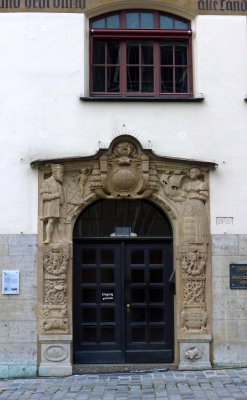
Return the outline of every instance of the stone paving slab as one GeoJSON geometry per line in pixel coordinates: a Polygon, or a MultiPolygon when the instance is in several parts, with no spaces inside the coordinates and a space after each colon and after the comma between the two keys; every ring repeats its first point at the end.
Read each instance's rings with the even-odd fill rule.
{"type": "Polygon", "coordinates": [[[74,399],[79,400],[208,400],[206,399],[215,400],[219,399],[226,400],[247,400],[247,368],[241,368],[239,369],[211,370],[205,371],[161,371],[159,370],[121,373],[93,374],[75,375],[63,378],[4,379],[0,380],[0,399],[21,400],[70,400],[74,399]]]}

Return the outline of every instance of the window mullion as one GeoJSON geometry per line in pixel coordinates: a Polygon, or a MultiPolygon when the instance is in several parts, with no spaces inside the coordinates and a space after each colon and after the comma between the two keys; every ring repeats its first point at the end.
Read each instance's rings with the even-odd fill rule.
{"type": "Polygon", "coordinates": [[[139,42],[139,93],[143,92],[142,91],[142,72],[143,68],[142,63],[142,45],[140,41],[139,42]]]}
{"type": "Polygon", "coordinates": [[[154,94],[155,96],[159,96],[161,89],[161,85],[160,81],[161,77],[161,68],[160,49],[160,42],[156,42],[158,41],[154,42],[154,58],[153,62],[154,66],[153,68],[154,90],[154,94]]]}
{"type": "Polygon", "coordinates": [[[127,45],[126,47],[127,42],[125,41],[120,41],[120,91],[125,97],[127,94],[127,51],[127,45]]]}
{"type": "Polygon", "coordinates": [[[104,65],[105,69],[105,91],[107,94],[108,90],[107,91],[108,87],[108,83],[107,81],[108,76],[107,75],[108,68],[107,64],[108,66],[107,53],[108,47],[108,43],[109,42],[105,41],[105,66],[104,65]]]}
{"type": "Polygon", "coordinates": [[[173,47],[173,93],[176,93],[176,74],[175,59],[175,45],[171,46],[173,47]]]}

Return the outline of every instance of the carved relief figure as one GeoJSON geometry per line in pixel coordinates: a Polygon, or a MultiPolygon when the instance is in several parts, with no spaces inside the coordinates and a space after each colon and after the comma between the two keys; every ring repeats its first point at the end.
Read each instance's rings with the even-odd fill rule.
{"type": "Polygon", "coordinates": [[[205,205],[209,195],[207,183],[202,180],[201,179],[202,174],[199,168],[193,167],[188,170],[187,179],[185,174],[179,170],[175,170],[172,174],[169,170],[161,175],[160,179],[164,189],[165,194],[172,200],[176,202],[184,202],[183,207],[182,227],[183,243],[187,244],[208,243],[209,233],[207,211],[205,205]]]}
{"type": "Polygon", "coordinates": [[[55,222],[59,221],[60,215],[60,208],[64,200],[62,187],[63,177],[63,166],[59,164],[51,164],[52,176],[44,180],[42,183],[40,192],[43,203],[43,214],[42,218],[46,225],[46,238],[43,243],[47,244],[51,242],[51,237],[54,227],[55,222]]]}
{"type": "Polygon", "coordinates": [[[186,201],[183,214],[183,228],[184,236],[183,238],[185,243],[208,243],[208,223],[207,212],[205,206],[205,202],[208,198],[208,188],[207,184],[200,179],[201,173],[198,168],[191,168],[188,173],[190,181],[184,184],[183,189],[186,194],[186,201]]]}
{"type": "Polygon", "coordinates": [[[67,201],[67,208],[66,212],[67,216],[65,220],[66,224],[70,223],[73,217],[76,216],[80,208],[80,206],[83,202],[83,200],[85,185],[87,181],[89,174],[89,169],[85,168],[81,169],[80,173],[76,177],[72,178],[67,190],[67,195],[66,193],[67,201]]]}

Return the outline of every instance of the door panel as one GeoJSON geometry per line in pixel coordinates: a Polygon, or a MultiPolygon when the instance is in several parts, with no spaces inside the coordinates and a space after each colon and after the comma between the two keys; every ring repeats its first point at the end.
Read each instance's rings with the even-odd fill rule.
{"type": "Polygon", "coordinates": [[[121,288],[120,245],[100,244],[76,244],[74,248],[75,267],[74,280],[74,307],[73,307],[75,363],[120,363],[122,362],[121,303],[121,288]]]}
{"type": "Polygon", "coordinates": [[[125,358],[126,362],[172,362],[173,332],[173,301],[172,288],[169,282],[169,278],[171,274],[171,247],[169,243],[151,244],[128,244],[126,247],[126,261],[125,265],[126,271],[126,323],[125,358]]]}
{"type": "Polygon", "coordinates": [[[74,363],[108,363],[173,362],[173,297],[172,288],[169,280],[172,270],[172,241],[158,243],[125,241],[111,242],[107,241],[84,243],[76,242],[74,246],[74,257],[75,261],[74,276],[74,305],[73,309],[74,333],[74,363]]]}

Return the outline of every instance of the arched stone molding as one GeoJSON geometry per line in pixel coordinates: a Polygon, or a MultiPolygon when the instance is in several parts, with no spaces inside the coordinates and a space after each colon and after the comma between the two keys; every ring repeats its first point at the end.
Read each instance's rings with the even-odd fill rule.
{"type": "Polygon", "coordinates": [[[160,207],[171,221],[174,234],[174,268],[176,275],[175,336],[178,350],[175,361],[181,369],[198,369],[204,367],[210,368],[209,345],[211,338],[211,268],[209,220],[209,170],[216,164],[163,157],[158,156],[151,151],[143,148],[137,139],[129,135],[120,135],[113,140],[108,149],[101,149],[95,156],[41,161],[34,162],[32,166],[39,165],[39,234],[38,245],[39,251],[38,266],[39,274],[38,281],[39,295],[38,308],[40,355],[40,365],[39,374],[45,376],[64,375],[72,372],[71,357],[72,325],[72,247],[73,229],[77,216],[90,204],[98,199],[147,199],[160,207]],[[194,358],[193,348],[201,348],[194,358]],[[48,352],[56,355],[47,357],[48,352]]]}
{"type": "Polygon", "coordinates": [[[166,4],[162,1],[156,0],[157,1],[151,0],[120,0],[117,2],[114,0],[107,0],[100,3],[90,1],[90,5],[87,9],[85,13],[89,19],[90,18],[109,12],[112,12],[124,9],[144,9],[157,10],[177,15],[190,20],[195,16],[194,11],[189,2],[183,7],[176,5],[171,1],[166,1],[166,4]]]}

